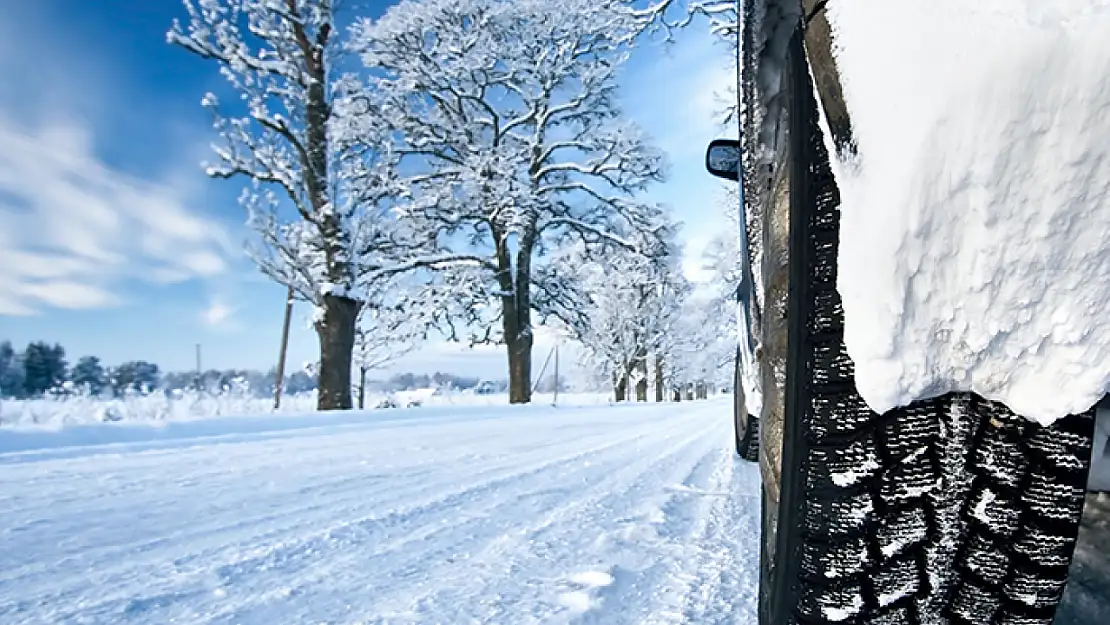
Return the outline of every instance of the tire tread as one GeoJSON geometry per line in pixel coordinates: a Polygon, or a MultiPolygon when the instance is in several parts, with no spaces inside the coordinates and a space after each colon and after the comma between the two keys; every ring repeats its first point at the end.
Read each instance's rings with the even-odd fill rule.
{"type": "MultiPolygon", "coordinates": [[[[797,602],[789,618],[800,624],[852,623],[862,625],[973,623],[978,625],[1050,623],[1066,583],[1082,510],[1093,434],[1093,410],[1043,426],[1020,417],[1002,405],[969,393],[951,393],[880,414],[871,411],[854,388],[855,368],[843,341],[843,307],[836,289],[840,201],[813,103],[801,129],[810,134],[808,154],[791,157],[809,159],[807,199],[808,218],[791,220],[808,229],[808,249],[798,256],[808,260],[803,275],[806,310],[789,310],[805,320],[799,340],[792,339],[791,357],[800,359],[807,378],[796,389],[801,457],[796,459],[799,501],[781,501],[779,531],[796,532],[796,540],[778,543],[794,545],[798,553],[778,553],[775,560],[796,571],[795,579],[781,579],[797,602]]],[[[813,100],[812,91],[791,95],[813,100]]]]}

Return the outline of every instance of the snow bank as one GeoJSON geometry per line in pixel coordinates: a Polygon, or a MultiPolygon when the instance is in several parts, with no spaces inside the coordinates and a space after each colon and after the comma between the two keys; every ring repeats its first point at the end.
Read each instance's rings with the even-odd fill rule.
{"type": "Polygon", "coordinates": [[[252,414],[213,414],[206,418],[154,420],[146,419],[101,423],[94,420],[64,422],[56,420],[33,425],[26,422],[16,427],[0,427],[0,464],[32,454],[38,457],[69,457],[89,454],[91,448],[106,453],[122,448],[160,449],[191,446],[202,442],[237,442],[241,440],[302,435],[305,431],[360,426],[367,424],[425,424],[455,419],[479,420],[517,414],[522,410],[541,416],[586,409],[595,410],[599,407],[621,409],[646,405],[633,403],[614,406],[607,395],[590,393],[561,395],[559,406],[552,406],[537,395],[533,404],[526,406],[510,406],[506,395],[479,396],[461,393],[434,396],[420,408],[380,410],[318,412],[305,408],[298,410],[286,409],[280,414],[259,412],[252,414]]]}
{"type": "MultiPolygon", "coordinates": [[[[25,400],[0,400],[0,430],[54,430],[70,426],[109,423],[143,423],[154,424],[188,421],[200,421],[225,417],[234,419],[259,415],[274,416],[278,419],[315,412],[316,402],[315,392],[283,395],[281,407],[275,415],[272,399],[225,393],[212,394],[187,392],[172,396],[156,393],[146,395],[136,394],[117,399],[106,399],[84,396],[70,396],[25,400]]],[[[414,391],[403,391],[390,395],[375,393],[368,394],[365,400],[366,409],[374,409],[389,398],[398,406],[499,406],[508,404],[507,393],[482,395],[461,391],[443,391],[436,393],[434,389],[419,389],[414,391]]],[[[560,393],[558,400],[559,406],[591,406],[608,404],[612,400],[608,393],[560,393]]],[[[536,404],[549,404],[553,395],[538,393],[532,398],[536,404]]]]}
{"type": "MultiPolygon", "coordinates": [[[[67,425],[108,422],[159,422],[204,419],[229,415],[267,414],[273,412],[273,399],[233,391],[214,392],[179,391],[168,395],[158,391],[149,394],[131,393],[119,398],[104,398],[86,395],[66,395],[18,400],[0,399],[0,429],[31,427],[59,427],[67,425]]],[[[283,395],[280,413],[301,413],[313,411],[316,405],[315,392],[283,395]]]]}
{"type": "Polygon", "coordinates": [[[858,389],[872,408],[881,411],[953,390],[972,390],[1043,424],[1092,406],[1110,387],[1110,79],[1110,0],[912,0],[856,0],[828,5],[836,39],[836,56],[859,150],[853,162],[834,163],[843,198],[838,287],[845,303],[847,349],[855,362],[858,389]]]}

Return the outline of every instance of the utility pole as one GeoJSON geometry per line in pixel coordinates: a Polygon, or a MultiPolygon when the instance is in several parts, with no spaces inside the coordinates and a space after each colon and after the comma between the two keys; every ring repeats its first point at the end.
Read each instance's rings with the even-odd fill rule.
{"type": "Polygon", "coordinates": [[[360,379],[358,391],[358,406],[359,410],[365,409],[364,408],[367,367],[360,365],[359,367],[360,375],[360,379]]]}
{"type": "Polygon", "coordinates": [[[554,389],[553,406],[557,404],[559,389],[559,360],[558,343],[556,343],[554,357],[554,389]]]}
{"type": "Polygon", "coordinates": [[[293,287],[289,286],[287,295],[278,362],[276,371],[275,380],[274,409],[279,409],[283,385],[288,341],[294,297],[293,287]]]}

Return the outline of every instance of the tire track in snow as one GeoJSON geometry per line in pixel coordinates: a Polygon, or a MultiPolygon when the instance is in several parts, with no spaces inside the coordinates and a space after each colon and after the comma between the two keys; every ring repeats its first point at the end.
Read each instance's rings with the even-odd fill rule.
{"type": "Polygon", "coordinates": [[[711,536],[708,531],[711,513],[731,499],[742,495],[731,490],[727,478],[732,475],[732,455],[728,446],[727,430],[718,420],[714,432],[718,435],[706,440],[699,461],[680,479],[673,479],[665,489],[666,494],[657,505],[660,513],[658,529],[650,535],[634,537],[648,543],[641,563],[616,568],[614,584],[602,592],[605,602],[594,611],[585,613],[576,621],[583,624],[634,623],[638,625],[653,623],[692,623],[701,621],[687,619],[683,611],[699,581],[710,581],[711,574],[702,569],[710,563],[705,553],[722,549],[722,545],[711,541],[722,537],[711,536]]]}
{"type": "Polygon", "coordinates": [[[739,538],[729,534],[757,512],[734,507],[736,498],[698,494],[736,486],[737,478],[723,469],[731,442],[727,402],[549,412],[537,420],[525,409],[500,418],[442,420],[417,428],[372,427],[293,437],[12,464],[0,484],[22,508],[0,511],[0,527],[22,529],[0,533],[0,621],[105,623],[186,621],[260,623],[312,621],[345,622],[638,622],[604,617],[653,611],[653,590],[669,583],[684,614],[715,614],[739,607],[727,576],[709,569],[756,569],[743,555],[715,560],[707,556],[739,538]],[[706,568],[702,584],[722,586],[702,599],[691,598],[691,587],[663,574],[692,568],[706,568]],[[211,500],[183,507],[188,497],[206,497],[211,500]]]}
{"type": "Polygon", "coordinates": [[[545,523],[515,540],[505,540],[485,551],[496,555],[494,570],[482,575],[466,575],[475,565],[450,575],[451,567],[443,566],[431,577],[449,581],[412,602],[408,611],[396,611],[392,618],[379,617],[368,622],[420,622],[414,615],[437,614],[436,622],[564,622],[568,620],[602,623],[643,623],[658,606],[642,599],[658,594],[663,569],[670,568],[689,544],[689,535],[679,530],[690,522],[681,504],[674,507],[676,485],[703,486],[707,474],[730,456],[723,450],[729,439],[722,435],[720,413],[704,412],[697,419],[691,414],[687,425],[695,430],[712,425],[679,444],[675,441],[662,440],[662,453],[632,471],[633,481],[601,487],[602,497],[568,506],[572,513],[560,515],[559,522],[545,523]],[[467,606],[467,596],[501,597],[501,601],[480,603],[469,610],[443,611],[444,606],[467,606]],[[552,567],[562,567],[563,575],[552,578],[552,567]],[[466,583],[466,579],[487,580],[491,583],[466,583]],[[522,555],[520,545],[527,545],[527,552],[522,555]]]}
{"type": "MultiPolygon", "coordinates": [[[[174,558],[174,566],[167,570],[165,559],[152,558],[142,574],[149,593],[163,598],[152,603],[152,607],[164,608],[178,602],[173,589],[181,587],[183,580],[192,578],[193,591],[178,598],[194,600],[198,592],[212,589],[213,584],[207,581],[213,569],[213,558],[221,564],[215,564],[217,578],[233,574],[244,550],[248,558],[237,568],[289,566],[297,557],[297,549],[310,553],[322,547],[328,533],[350,523],[351,516],[357,512],[356,503],[361,503],[364,524],[400,525],[421,514],[435,514],[463,499],[469,494],[494,490],[500,485],[510,483],[524,475],[541,473],[545,468],[571,463],[606,452],[628,440],[642,438],[644,434],[633,431],[628,439],[602,438],[602,442],[586,449],[567,445],[568,453],[553,458],[541,455],[539,461],[522,464],[519,459],[507,457],[491,469],[483,468],[473,475],[478,481],[459,488],[456,483],[464,476],[451,476],[443,482],[451,488],[445,493],[432,494],[427,503],[409,506],[383,514],[380,510],[387,507],[385,502],[357,496],[359,489],[357,483],[349,490],[355,497],[338,501],[323,498],[309,507],[298,507],[280,514],[280,518],[296,518],[308,511],[324,513],[287,527],[267,529],[259,534],[259,521],[264,528],[271,516],[234,523],[251,541],[247,545],[231,547],[231,556],[217,557],[220,552],[229,552],[228,545],[241,545],[244,537],[222,537],[216,541],[206,532],[189,532],[162,537],[157,540],[171,547],[180,542],[191,544],[199,538],[210,539],[216,546],[208,551],[174,558]],[[192,561],[200,563],[192,570],[179,570],[181,565],[192,561]],[[330,522],[335,524],[321,529],[320,524],[330,522]]],[[[73,568],[78,564],[88,565],[79,568],[95,569],[95,573],[82,580],[84,587],[63,596],[41,597],[37,600],[68,604],[74,594],[91,593],[96,586],[107,589],[93,605],[85,605],[71,613],[62,613],[60,618],[69,618],[79,613],[100,612],[109,621],[127,612],[127,607],[135,600],[126,593],[128,581],[136,576],[136,552],[127,548],[106,547],[93,559],[86,562],[63,561],[51,566],[49,570],[73,568]],[[113,592],[120,587],[126,592],[113,592]]],[[[44,579],[47,589],[56,588],[56,580],[44,579]]],[[[394,502],[412,494],[402,494],[389,500],[394,502]]]]}
{"type": "Polygon", "coordinates": [[[713,498],[698,545],[696,564],[689,568],[694,574],[687,588],[681,622],[724,625],[743,625],[738,615],[751,615],[750,623],[755,624],[759,581],[758,568],[752,569],[745,565],[749,562],[758,562],[760,555],[760,538],[759,513],[761,501],[758,467],[738,458],[722,449],[721,471],[713,476],[718,479],[712,489],[732,493],[728,498],[713,498]]]}
{"type": "MultiPolygon", "coordinates": [[[[498,592],[478,590],[462,591],[472,582],[496,576],[511,549],[529,541],[529,534],[555,523],[574,511],[589,507],[614,492],[613,480],[641,475],[646,467],[672,451],[676,442],[669,436],[650,441],[650,446],[631,444],[636,440],[647,438],[646,433],[613,445],[613,454],[596,462],[576,467],[574,471],[553,476],[556,466],[526,483],[514,484],[492,508],[475,510],[475,503],[456,509],[455,514],[471,521],[443,528],[428,537],[424,550],[404,552],[380,574],[347,576],[337,580],[333,570],[380,569],[374,559],[393,551],[395,547],[367,555],[355,553],[333,560],[319,560],[316,574],[297,580],[303,588],[326,583],[325,594],[336,595],[383,587],[392,591],[388,597],[369,599],[373,613],[399,611],[389,607],[395,597],[402,597],[401,604],[421,603],[424,611],[434,611],[441,605],[456,606],[475,596],[499,596],[498,592]],[[505,527],[506,519],[521,515],[521,500],[537,496],[542,505],[527,508],[526,519],[537,519],[526,526],[505,527]],[[564,485],[599,474],[607,477],[589,484],[586,494],[576,494],[578,490],[564,485]],[[426,579],[440,580],[436,587],[421,593],[426,579]],[[442,598],[442,587],[450,588],[452,597],[442,598]],[[460,567],[474,574],[459,574],[460,567]],[[551,489],[552,484],[564,486],[551,489]]],[[[445,616],[439,613],[440,622],[464,622],[471,618],[457,615],[445,616]]],[[[239,621],[245,612],[240,611],[228,616],[229,621],[239,621]]],[[[247,620],[266,621],[263,617],[250,616],[247,620]]],[[[683,446],[696,439],[697,435],[688,437],[683,446]]],[[[669,434],[672,426],[659,429],[669,434]]],[[[480,619],[484,622],[498,622],[494,619],[480,619]]]]}

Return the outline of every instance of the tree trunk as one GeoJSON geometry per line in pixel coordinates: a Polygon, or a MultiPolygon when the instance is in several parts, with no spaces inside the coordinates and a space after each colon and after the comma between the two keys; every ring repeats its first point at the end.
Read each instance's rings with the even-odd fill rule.
{"type": "Polygon", "coordinates": [[[673,391],[673,401],[677,403],[682,401],[682,394],[680,390],[681,389],[675,388],[673,391]]]}
{"type": "Polygon", "coordinates": [[[522,234],[514,268],[512,261],[512,251],[508,248],[507,237],[498,228],[494,232],[499,270],[498,279],[501,290],[503,335],[507,350],[509,370],[509,404],[529,403],[531,399],[531,376],[533,333],[531,325],[530,274],[532,248],[534,244],[534,235],[522,234]]]}
{"type": "Polygon", "coordinates": [[[636,402],[646,402],[648,393],[647,360],[647,356],[646,352],[640,352],[633,366],[634,370],[638,371],[639,377],[635,385],[636,402]]]}
{"type": "Polygon", "coordinates": [[[315,324],[320,344],[320,365],[318,375],[318,410],[350,409],[352,405],[351,398],[351,361],[354,344],[355,328],[360,302],[346,297],[330,295],[324,295],[323,300],[323,318],[315,324]]]}
{"type": "Polygon", "coordinates": [[[358,408],[362,411],[365,407],[365,397],[366,375],[367,371],[365,366],[360,366],[360,377],[358,395],[358,408]]]}
{"type": "Polygon", "coordinates": [[[529,403],[531,399],[531,360],[532,340],[530,334],[521,334],[514,340],[505,340],[508,353],[509,375],[509,398],[510,404],[518,404],[529,403]]]}
{"type": "Polygon", "coordinates": [[[614,373],[614,389],[615,401],[622,402],[627,399],[628,383],[628,378],[627,371],[622,369],[614,373]]]}
{"type": "Polygon", "coordinates": [[[657,354],[654,359],[655,371],[655,400],[657,403],[661,403],[665,400],[664,377],[664,361],[662,356],[657,354]]]}
{"type": "MultiPolygon", "coordinates": [[[[308,76],[305,105],[305,125],[304,184],[321,241],[327,281],[334,285],[348,288],[355,283],[351,256],[352,238],[339,215],[335,212],[328,188],[331,148],[329,144],[328,127],[332,111],[328,101],[328,41],[331,31],[330,26],[323,27],[311,42],[301,26],[295,26],[295,39],[303,55],[308,76]]],[[[362,303],[346,296],[346,292],[323,295],[323,317],[316,324],[320,347],[320,365],[318,373],[318,410],[351,409],[351,364],[358,313],[362,303]]]]}

